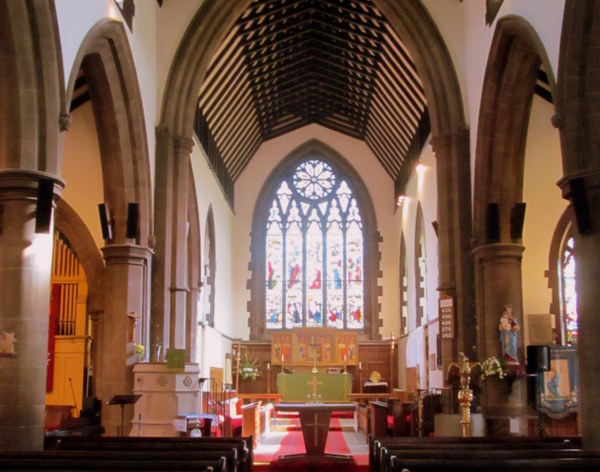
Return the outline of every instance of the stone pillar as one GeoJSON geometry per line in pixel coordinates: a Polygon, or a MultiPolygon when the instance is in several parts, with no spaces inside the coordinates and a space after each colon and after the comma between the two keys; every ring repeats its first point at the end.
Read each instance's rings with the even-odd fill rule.
{"type": "Polygon", "coordinates": [[[189,157],[194,143],[190,138],[173,136],[163,127],[157,131],[157,155],[164,156],[157,161],[155,211],[155,233],[156,237],[155,254],[156,262],[152,276],[152,314],[151,341],[153,353],[151,358],[156,359],[156,346],[161,345],[163,358],[167,348],[186,348],[186,327],[185,318],[188,289],[187,285],[188,187],[190,167],[189,157]]]}
{"type": "Polygon", "coordinates": [[[438,223],[439,265],[439,294],[453,296],[455,317],[455,340],[442,340],[442,353],[443,371],[447,372],[450,363],[460,361],[459,352],[464,352],[469,357],[473,357],[476,342],[473,270],[473,261],[471,251],[472,230],[469,139],[468,129],[463,129],[451,135],[432,137],[432,146],[436,156],[438,205],[437,213],[438,223]]]}
{"type": "Polygon", "coordinates": [[[512,307],[512,313],[519,326],[517,333],[517,357],[519,364],[510,366],[511,373],[509,377],[503,380],[487,379],[483,381],[480,403],[487,423],[488,435],[496,436],[503,435],[527,435],[527,387],[524,375],[524,348],[521,263],[524,246],[517,244],[499,243],[479,246],[474,250],[476,270],[475,275],[477,288],[476,292],[478,319],[478,359],[481,363],[486,359],[493,356],[499,359],[503,357],[499,325],[508,304],[512,307]]]}
{"type": "MultiPolygon", "coordinates": [[[[99,317],[98,336],[98,372],[96,372],[96,394],[103,404],[102,421],[106,435],[119,435],[121,426],[121,407],[117,405],[113,406],[107,404],[114,395],[130,395],[133,389],[133,378],[132,369],[137,360],[134,344],[139,343],[146,345],[149,338],[148,327],[148,298],[151,252],[148,248],[130,245],[112,245],[101,248],[106,261],[105,300],[104,313],[99,317]],[[135,313],[141,315],[137,322],[136,339],[132,338],[133,325],[130,313],[135,313]]],[[[128,434],[133,411],[131,407],[125,406],[124,435],[128,434]]]]}
{"type": "Polygon", "coordinates": [[[563,179],[559,183],[564,197],[571,201],[575,217],[573,234],[575,238],[578,327],[578,341],[577,350],[579,377],[581,433],[583,438],[583,446],[587,449],[600,449],[600,378],[595,373],[600,371],[600,357],[596,350],[599,343],[595,342],[600,332],[600,318],[597,313],[600,305],[600,291],[597,284],[600,279],[600,265],[597,258],[600,253],[600,173],[590,172],[586,175],[581,174],[576,177],[563,179]]]}
{"type": "Polygon", "coordinates": [[[44,432],[46,380],[48,351],[48,324],[53,236],[53,214],[46,233],[36,233],[36,216],[38,185],[41,180],[52,181],[52,202],[45,202],[53,208],[63,186],[63,182],[51,175],[32,171],[2,170],[0,174],[0,389],[0,442],[2,450],[34,450],[43,448],[44,432]]]}

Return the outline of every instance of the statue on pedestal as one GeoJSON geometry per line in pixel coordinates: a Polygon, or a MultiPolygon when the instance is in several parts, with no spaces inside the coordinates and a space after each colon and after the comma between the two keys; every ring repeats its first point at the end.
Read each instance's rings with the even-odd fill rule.
{"type": "Polygon", "coordinates": [[[500,318],[499,326],[502,355],[507,364],[519,364],[517,353],[517,346],[518,332],[520,329],[518,321],[512,312],[512,305],[505,305],[505,309],[500,318]]]}

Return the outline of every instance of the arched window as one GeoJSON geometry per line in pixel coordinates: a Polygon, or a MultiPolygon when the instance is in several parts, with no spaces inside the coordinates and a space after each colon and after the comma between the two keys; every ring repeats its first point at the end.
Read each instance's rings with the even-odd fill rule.
{"type": "Polygon", "coordinates": [[[408,276],[407,263],[406,246],[404,236],[402,234],[400,247],[399,270],[399,280],[400,284],[399,289],[400,300],[399,298],[400,314],[400,334],[403,335],[408,333],[408,276]]]}
{"type": "Polygon", "coordinates": [[[266,295],[266,329],[280,329],[298,327],[327,327],[351,329],[362,329],[364,325],[364,288],[363,281],[364,239],[361,212],[348,180],[325,161],[315,158],[302,161],[291,172],[283,178],[272,200],[266,224],[266,275],[265,279],[266,295]]]}
{"type": "Polygon", "coordinates": [[[576,270],[576,261],[574,249],[574,238],[569,232],[564,241],[561,252],[559,272],[561,303],[561,310],[562,320],[561,327],[564,333],[563,339],[565,339],[567,345],[577,346],[578,332],[577,294],[576,292],[576,280],[575,276],[576,270]]]}
{"type": "Polygon", "coordinates": [[[419,203],[417,210],[415,229],[415,267],[416,299],[417,303],[416,310],[416,327],[423,326],[426,322],[426,263],[425,240],[425,235],[422,208],[419,203]]]}
{"type": "Polygon", "coordinates": [[[311,140],[294,151],[275,168],[263,187],[258,198],[253,219],[251,262],[250,338],[269,340],[273,331],[294,329],[298,327],[348,329],[356,330],[364,339],[378,339],[380,326],[377,279],[379,272],[378,232],[373,204],[360,176],[337,152],[316,140],[311,140]]]}
{"type": "Polygon", "coordinates": [[[204,247],[204,277],[202,291],[202,312],[203,318],[208,325],[214,328],[215,324],[214,302],[215,294],[215,271],[216,267],[215,260],[215,237],[214,218],[212,206],[210,205],[206,220],[204,247]]]}
{"type": "Polygon", "coordinates": [[[552,303],[549,311],[557,317],[556,328],[554,334],[556,342],[563,345],[577,345],[578,333],[578,324],[576,278],[576,255],[575,240],[572,227],[573,217],[571,207],[565,210],[556,227],[551,244],[549,258],[549,286],[552,290],[552,303]]]}

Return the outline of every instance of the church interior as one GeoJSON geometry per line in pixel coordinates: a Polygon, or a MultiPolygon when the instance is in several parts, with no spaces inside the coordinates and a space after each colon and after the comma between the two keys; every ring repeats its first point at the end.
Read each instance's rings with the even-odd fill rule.
{"type": "Polygon", "coordinates": [[[0,0],[0,385],[0,468],[83,470],[121,467],[135,470],[290,470],[299,462],[311,470],[455,470],[495,470],[524,470],[538,460],[537,470],[596,470],[600,469],[600,357],[595,354],[600,293],[600,3],[592,0],[0,0]],[[301,441],[306,449],[284,456],[266,449],[301,441]],[[361,445],[332,453],[330,442],[351,444],[350,433],[361,445]],[[272,438],[280,431],[297,432],[296,440],[272,438]]]}

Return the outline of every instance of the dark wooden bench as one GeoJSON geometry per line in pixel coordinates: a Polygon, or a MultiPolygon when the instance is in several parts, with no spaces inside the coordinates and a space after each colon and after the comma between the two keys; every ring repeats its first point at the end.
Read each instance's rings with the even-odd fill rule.
{"type": "MultiPolygon", "coordinates": [[[[374,472],[392,470],[392,456],[395,469],[403,470],[400,463],[404,464],[405,459],[410,460],[414,469],[414,462],[423,459],[439,460],[447,462],[468,457],[492,460],[519,455],[524,458],[535,457],[547,457],[551,455],[557,459],[567,459],[581,453],[581,437],[567,438],[536,438],[514,437],[493,438],[489,437],[477,438],[395,438],[369,439],[369,458],[370,470],[374,472]],[[548,454],[547,451],[559,451],[548,454]]],[[[591,458],[600,457],[599,453],[593,452],[585,456],[591,458]]]]}
{"type": "Polygon", "coordinates": [[[536,471],[551,472],[568,470],[572,472],[581,471],[600,471],[600,458],[567,458],[551,459],[535,457],[524,459],[513,459],[509,457],[499,460],[463,458],[455,461],[434,458],[426,459],[409,459],[398,461],[394,457],[386,471],[393,472],[443,471],[452,471],[475,472],[483,471],[510,472],[526,472],[536,471]]]}
{"type": "Polygon", "coordinates": [[[252,437],[233,438],[229,437],[202,437],[198,438],[178,437],[119,437],[103,436],[94,438],[74,437],[61,438],[45,446],[49,450],[77,452],[112,451],[122,454],[151,453],[149,454],[160,453],[167,457],[187,457],[196,454],[201,458],[201,454],[210,454],[224,456],[229,459],[226,466],[226,470],[245,472],[251,470],[253,458],[252,437]]]}
{"type": "Polygon", "coordinates": [[[73,471],[107,470],[118,471],[163,471],[167,472],[182,471],[227,472],[227,460],[225,456],[215,455],[211,458],[201,459],[188,457],[184,455],[177,458],[160,459],[159,455],[143,458],[122,457],[120,452],[105,453],[85,451],[76,452],[72,451],[28,451],[16,453],[6,452],[0,453],[0,470],[11,470],[48,471],[52,470],[73,471]]]}

